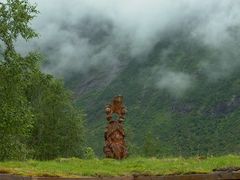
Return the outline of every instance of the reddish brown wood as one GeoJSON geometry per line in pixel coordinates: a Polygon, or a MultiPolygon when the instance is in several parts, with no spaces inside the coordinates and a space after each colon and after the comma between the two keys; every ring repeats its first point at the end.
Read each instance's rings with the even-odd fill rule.
{"type": "Polygon", "coordinates": [[[106,114],[106,118],[108,122],[108,124],[105,130],[105,139],[104,152],[107,158],[122,159],[126,157],[127,157],[128,152],[127,151],[127,147],[125,141],[125,134],[124,127],[123,123],[125,119],[125,115],[127,111],[124,105],[123,104],[123,97],[121,96],[116,96],[115,98],[114,96],[112,103],[106,105],[105,110],[106,114]],[[115,120],[113,118],[113,114],[115,114],[119,117],[115,120]]]}

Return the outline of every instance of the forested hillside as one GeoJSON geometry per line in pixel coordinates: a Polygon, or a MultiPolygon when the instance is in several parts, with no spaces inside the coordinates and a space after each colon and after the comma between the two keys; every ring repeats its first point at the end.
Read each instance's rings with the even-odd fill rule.
{"type": "MultiPolygon", "coordinates": [[[[231,33],[235,40],[230,43],[225,43],[216,48],[209,46],[190,36],[187,25],[182,31],[171,32],[170,34],[156,44],[151,52],[146,57],[138,57],[142,60],[131,60],[119,68],[111,82],[107,83],[108,75],[109,70],[101,71],[96,68],[91,71],[89,75],[83,76],[79,74],[75,74],[71,79],[67,81],[67,85],[75,91],[77,104],[87,112],[88,138],[89,146],[93,147],[97,153],[102,152],[103,142],[103,134],[106,123],[104,115],[104,106],[111,100],[113,96],[120,94],[124,96],[128,112],[126,122],[128,143],[131,153],[136,155],[159,156],[171,156],[214,155],[236,153],[240,151],[239,133],[240,127],[240,122],[239,118],[240,112],[240,73],[238,64],[233,64],[240,61],[240,32],[239,27],[235,27],[231,33]],[[206,62],[206,64],[200,64],[200,62],[206,62]]],[[[124,59],[131,58],[127,53],[124,55],[124,59]]],[[[111,72],[108,76],[112,77],[111,72]]]]}

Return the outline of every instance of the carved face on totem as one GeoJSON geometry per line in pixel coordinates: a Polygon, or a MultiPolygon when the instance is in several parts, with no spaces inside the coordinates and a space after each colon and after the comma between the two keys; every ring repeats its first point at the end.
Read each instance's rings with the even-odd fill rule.
{"type": "Polygon", "coordinates": [[[121,142],[124,137],[124,136],[121,131],[118,130],[114,132],[111,137],[111,141],[115,143],[120,143],[121,145],[121,142]]]}
{"type": "Polygon", "coordinates": [[[107,118],[110,122],[112,119],[112,117],[115,112],[118,116],[119,116],[117,120],[119,121],[123,121],[124,119],[124,117],[126,113],[126,109],[123,104],[123,96],[119,96],[121,95],[114,97],[114,98],[111,104],[109,104],[105,107],[105,111],[107,115],[107,118]]]}

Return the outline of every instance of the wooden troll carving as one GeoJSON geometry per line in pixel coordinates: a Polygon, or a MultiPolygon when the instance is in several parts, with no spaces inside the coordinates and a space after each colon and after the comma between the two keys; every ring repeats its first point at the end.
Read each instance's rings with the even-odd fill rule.
{"type": "Polygon", "coordinates": [[[125,141],[125,133],[123,123],[125,119],[125,115],[127,111],[125,106],[123,104],[123,97],[121,96],[117,96],[115,97],[114,97],[111,104],[107,104],[105,108],[106,116],[106,118],[108,122],[108,124],[105,130],[105,139],[104,152],[107,158],[122,159],[126,157],[127,157],[128,152],[127,151],[127,147],[125,141]],[[113,118],[114,113],[115,114],[119,117],[115,121],[113,118]]]}

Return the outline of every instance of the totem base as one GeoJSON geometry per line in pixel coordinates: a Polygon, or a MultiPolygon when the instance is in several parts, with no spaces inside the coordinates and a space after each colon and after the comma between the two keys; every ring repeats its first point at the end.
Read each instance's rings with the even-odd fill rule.
{"type": "Polygon", "coordinates": [[[126,144],[124,138],[125,138],[125,134],[123,124],[123,122],[119,121],[110,121],[106,128],[105,133],[105,141],[104,152],[107,158],[122,159],[127,157],[127,149],[126,144]]]}

